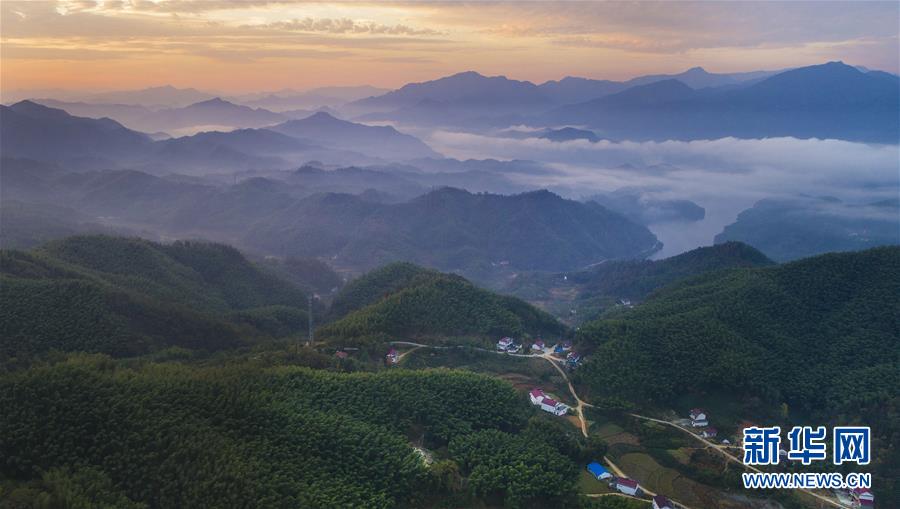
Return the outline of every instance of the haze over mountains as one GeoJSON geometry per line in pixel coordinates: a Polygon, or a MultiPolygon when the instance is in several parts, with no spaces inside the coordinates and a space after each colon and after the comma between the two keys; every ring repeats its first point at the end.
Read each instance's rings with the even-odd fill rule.
{"type": "Polygon", "coordinates": [[[698,69],[619,82],[570,78],[539,84],[467,72],[390,91],[363,86],[226,96],[173,88],[16,102],[0,109],[0,337],[0,400],[13,416],[0,422],[0,453],[15,459],[1,469],[0,500],[12,485],[15,500],[48,500],[79,489],[105,493],[111,507],[155,507],[252,505],[330,507],[581,507],[577,465],[601,457],[640,473],[628,459],[646,458],[689,484],[679,496],[693,507],[769,507],[756,496],[728,499],[735,471],[722,468],[721,450],[697,449],[691,437],[666,435],[627,416],[632,411],[663,417],[725,394],[729,411],[715,411],[722,438],[746,420],[782,423],[809,417],[854,421],[877,414],[879,460],[872,468],[887,503],[897,476],[890,454],[896,442],[896,279],[900,250],[900,233],[897,76],[830,63],[778,72],[714,74],[698,69]],[[545,359],[494,355],[494,342],[507,334],[528,342],[574,339],[586,363],[566,371],[545,359]],[[595,405],[575,412],[574,423],[535,410],[509,380],[595,405]],[[796,377],[789,370],[822,340],[824,357],[813,361],[832,372],[852,358],[841,388],[822,393],[823,372],[796,377]],[[622,428],[628,443],[605,443],[592,424],[607,421],[622,428]],[[399,367],[396,341],[418,344],[399,367]],[[777,368],[777,384],[764,378],[761,358],[777,368]],[[453,370],[414,371],[437,366],[485,371],[490,377],[453,370]],[[175,489],[147,491],[162,479],[175,489]],[[531,475],[509,482],[522,464],[531,475]],[[214,488],[194,490],[198,476],[214,488]],[[660,365],[679,374],[660,377],[660,365]],[[38,400],[48,411],[30,411],[38,400]]]}
{"type": "Polygon", "coordinates": [[[226,97],[196,90],[161,87],[132,91],[59,96],[2,106],[0,129],[5,195],[9,201],[6,238],[31,243],[47,235],[25,235],[21,222],[41,224],[40,232],[142,231],[147,234],[211,236],[266,253],[324,256],[361,270],[376,262],[403,259],[448,270],[482,271],[493,263],[506,262],[519,269],[567,270],[611,258],[647,256],[660,249],[657,238],[674,239],[676,251],[724,240],[747,241],[778,261],[835,249],[858,249],[897,241],[894,209],[868,206],[884,202],[900,184],[886,169],[898,138],[898,79],[896,75],[834,63],[779,71],[715,74],[698,67],[678,74],[641,76],[624,82],[569,77],[540,84],[466,72],[389,91],[368,87],[338,87],[226,97]],[[816,171],[819,181],[801,181],[797,193],[837,195],[847,206],[829,207],[829,220],[780,221],[776,216],[741,210],[768,198],[786,200],[784,180],[816,171]],[[495,198],[437,190],[442,186],[511,196],[546,187],[558,198],[594,200],[582,206],[536,198],[522,210],[523,197],[495,198]],[[798,143],[808,137],[809,153],[861,154],[822,159],[836,169],[804,169],[804,159],[779,146],[798,143]],[[783,245],[802,230],[820,240],[799,251],[783,245]],[[772,154],[749,164],[736,146],[758,137],[753,155],[772,154]],[[543,266],[517,257],[525,247],[545,254],[543,266]],[[761,182],[752,192],[728,185],[728,181],[761,182]],[[444,210],[425,207],[437,197],[454,205],[444,210]],[[836,166],[838,159],[860,168],[849,173],[836,166]],[[839,150],[821,137],[845,140],[839,150]],[[501,242],[507,230],[526,233],[501,242]],[[338,202],[331,215],[320,212],[338,202]]]}

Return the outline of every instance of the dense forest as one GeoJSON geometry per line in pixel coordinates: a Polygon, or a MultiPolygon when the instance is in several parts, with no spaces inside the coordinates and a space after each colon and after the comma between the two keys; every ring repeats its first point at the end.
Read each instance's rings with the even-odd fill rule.
{"type": "Polygon", "coordinates": [[[337,316],[346,315],[320,329],[317,334],[323,337],[353,338],[383,336],[420,339],[443,336],[467,336],[496,337],[503,335],[556,335],[564,333],[564,327],[551,316],[516,298],[497,295],[477,287],[460,276],[446,274],[402,263],[385,266],[349,283],[336,298],[332,309],[337,316]]]}
{"type": "Polygon", "coordinates": [[[612,395],[642,404],[665,405],[687,393],[726,394],[733,398],[755,397],[771,406],[782,405],[788,419],[812,419],[821,424],[866,424],[873,428],[878,460],[872,464],[881,479],[878,484],[880,494],[892,493],[899,475],[897,449],[900,445],[900,301],[900,247],[883,247],[857,253],[830,254],[773,267],[738,269],[708,273],[667,287],[630,312],[618,318],[600,320],[580,329],[580,342],[592,350],[591,359],[575,377],[597,399],[612,395]]]}
{"type": "Polygon", "coordinates": [[[513,508],[576,503],[573,476],[585,452],[581,443],[564,440],[565,434],[547,434],[546,416],[528,417],[535,411],[505,382],[472,373],[437,370],[344,374],[297,367],[261,368],[246,364],[201,368],[169,363],[151,363],[130,367],[103,355],[76,354],[59,362],[0,377],[0,404],[5,410],[0,426],[0,496],[7,507],[33,507],[43,504],[66,507],[440,507],[480,505],[479,499],[513,508]],[[435,462],[430,470],[409,441],[419,441],[435,452],[435,462]]]}
{"type": "Polygon", "coordinates": [[[498,291],[540,304],[558,316],[573,319],[578,324],[598,317],[621,301],[629,300],[635,303],[641,301],[654,291],[678,280],[712,271],[741,267],[758,267],[774,264],[766,256],[752,247],[739,242],[728,242],[722,244],[698,248],[672,257],[659,260],[610,260],[584,270],[557,273],[537,272],[523,272],[493,287],[498,291]],[[572,317],[572,310],[578,315],[572,317]]]}
{"type": "MultiPolygon", "coordinates": [[[[523,301],[482,290],[461,277],[403,263],[390,264],[347,283],[336,295],[313,348],[301,348],[279,339],[305,334],[307,295],[298,285],[314,290],[340,283],[315,260],[265,260],[256,265],[229,246],[199,242],[156,243],[134,238],[83,236],[49,243],[30,251],[0,251],[0,335],[3,339],[0,369],[0,504],[11,507],[549,507],[630,507],[631,500],[579,498],[579,472],[585,462],[604,457],[608,445],[594,434],[586,440],[570,422],[538,412],[513,385],[494,374],[427,368],[428,357],[409,370],[384,367],[385,340],[486,342],[504,334],[526,337],[566,335],[565,326],[523,301]],[[334,357],[334,346],[354,346],[366,346],[344,361],[334,357]]],[[[747,406],[740,415],[752,419],[759,408],[778,408],[784,423],[867,424],[874,430],[876,489],[880,503],[893,503],[900,437],[900,357],[900,248],[880,248],[858,253],[827,255],[779,266],[744,244],[728,243],[657,262],[609,263],[604,278],[573,279],[586,288],[637,288],[649,296],[638,306],[587,324],[578,331],[578,348],[589,360],[572,375],[580,394],[603,407],[610,403],[669,409],[685,395],[726,395],[747,406]],[[797,369],[814,356],[817,369],[797,369]]],[[[622,406],[590,410],[617,415],[622,406]]]]}
{"type": "Polygon", "coordinates": [[[165,245],[134,238],[99,236],[80,236],[52,242],[30,252],[0,250],[0,335],[5,338],[0,355],[25,356],[50,350],[100,352],[120,356],[147,353],[164,346],[181,346],[193,349],[210,350],[239,346],[255,339],[281,337],[306,329],[307,300],[305,294],[295,286],[257,268],[234,249],[225,245],[196,242],[177,242],[165,245]]]}
{"type": "MultiPolygon", "coordinates": [[[[588,450],[572,426],[559,430],[548,416],[540,416],[508,382],[471,372],[442,370],[385,370],[362,354],[345,363],[314,349],[295,350],[272,340],[305,331],[307,298],[294,282],[313,288],[340,284],[333,272],[324,272],[316,261],[289,259],[255,265],[229,246],[197,242],[156,243],[134,238],[84,236],[51,242],[31,251],[2,250],[0,333],[4,339],[0,371],[0,458],[0,503],[5,507],[449,507],[489,505],[531,507],[578,504],[573,475],[588,450]],[[485,439],[494,442],[490,462],[477,455],[485,439]],[[525,472],[544,472],[541,482],[534,483],[525,472]],[[430,451],[427,457],[413,449],[413,443],[430,451]]],[[[563,330],[558,323],[523,302],[482,291],[461,278],[398,263],[358,279],[339,295],[337,308],[349,313],[336,327],[360,313],[380,314],[386,294],[400,295],[413,312],[438,301],[463,318],[475,306],[484,306],[485,316],[470,327],[439,314],[408,323],[428,330],[473,333],[563,330]]]]}

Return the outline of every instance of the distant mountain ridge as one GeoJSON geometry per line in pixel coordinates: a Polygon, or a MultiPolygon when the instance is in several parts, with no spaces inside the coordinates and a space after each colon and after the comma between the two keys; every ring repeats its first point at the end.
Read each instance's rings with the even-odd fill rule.
{"type": "Polygon", "coordinates": [[[380,157],[390,160],[398,160],[440,156],[420,140],[412,136],[401,133],[389,126],[369,126],[338,119],[324,112],[319,112],[307,118],[289,121],[270,127],[271,130],[291,136],[312,140],[318,144],[345,150],[355,150],[376,157],[380,157]]]}
{"type": "Polygon", "coordinates": [[[393,261],[403,260],[445,270],[485,271],[498,262],[520,269],[571,269],[613,258],[640,258],[648,256],[660,248],[660,243],[650,231],[596,204],[566,200],[545,190],[509,196],[470,193],[460,189],[442,188],[405,203],[389,204],[370,203],[356,196],[333,194],[316,195],[303,200],[255,227],[246,241],[270,249],[288,249],[304,256],[331,256],[335,263],[370,267],[393,261]]]}
{"type": "Polygon", "coordinates": [[[791,199],[762,199],[752,207],[740,213],[734,223],[727,225],[715,238],[716,243],[736,240],[753,245],[776,261],[788,261],[829,252],[862,250],[881,245],[900,245],[900,203],[896,200],[854,205],[827,198],[796,197],[791,199]]]}
{"type": "MultiPolygon", "coordinates": [[[[141,169],[186,173],[194,171],[233,170],[252,168],[284,168],[303,161],[323,158],[337,164],[363,164],[419,158],[442,157],[418,139],[387,126],[370,126],[337,119],[321,111],[305,119],[274,124],[270,129],[239,129],[233,132],[213,131],[187,136],[156,141],[146,134],[129,129],[109,118],[94,119],[71,115],[63,110],[27,101],[1,107],[2,150],[5,156],[71,164],[75,159],[100,160],[107,169],[122,166],[141,169]]],[[[218,98],[176,110],[161,110],[153,115],[171,116],[169,125],[191,124],[195,122],[228,122],[234,113],[241,117],[232,123],[247,123],[247,113],[258,120],[249,123],[267,124],[285,120],[283,116],[231,104],[218,98]]]]}
{"type": "Polygon", "coordinates": [[[897,77],[887,74],[864,73],[839,61],[825,64],[795,69],[771,76],[746,87],[696,90],[676,80],[665,80],[628,89],[621,92],[578,104],[564,106],[551,111],[534,121],[539,124],[571,124],[591,126],[599,135],[619,139],[650,140],[673,139],[711,139],[724,137],[755,138],[778,136],[832,138],[889,143],[896,143],[900,137],[900,125],[896,113],[900,105],[900,88],[897,77]]]}
{"type": "Polygon", "coordinates": [[[89,119],[71,116],[61,110],[46,107],[30,101],[23,101],[10,106],[0,106],[0,148],[4,155],[22,157],[48,161],[105,154],[124,156],[141,152],[150,146],[152,140],[145,134],[130,130],[110,119],[89,119]]]}
{"type": "Polygon", "coordinates": [[[500,76],[489,77],[470,71],[426,82],[409,84],[389,93],[348,104],[347,108],[365,120],[392,121],[424,125],[442,125],[481,129],[525,124],[538,127],[587,126],[601,138],[638,140],[744,138],[781,136],[831,138],[896,144],[900,134],[896,112],[900,105],[897,76],[877,71],[863,71],[838,61],[824,64],[786,70],[728,74],[714,74],[697,67],[679,74],[643,76],[626,82],[569,78],[537,85],[500,76]]]}

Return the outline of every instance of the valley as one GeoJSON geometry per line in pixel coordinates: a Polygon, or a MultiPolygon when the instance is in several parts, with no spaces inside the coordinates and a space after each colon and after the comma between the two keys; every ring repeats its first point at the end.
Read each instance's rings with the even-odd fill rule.
{"type": "Polygon", "coordinates": [[[647,2],[350,2],[194,0],[3,0],[0,11],[0,509],[338,508],[389,509],[891,509],[900,504],[900,2],[853,2],[647,2]]]}

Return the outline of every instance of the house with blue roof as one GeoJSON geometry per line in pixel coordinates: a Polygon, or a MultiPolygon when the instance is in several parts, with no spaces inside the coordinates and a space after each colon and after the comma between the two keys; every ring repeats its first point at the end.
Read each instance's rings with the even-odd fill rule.
{"type": "Polygon", "coordinates": [[[613,477],[600,463],[596,462],[592,462],[587,465],[587,469],[596,479],[601,480],[613,477]]]}

